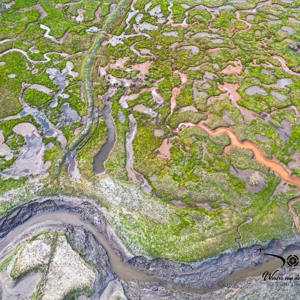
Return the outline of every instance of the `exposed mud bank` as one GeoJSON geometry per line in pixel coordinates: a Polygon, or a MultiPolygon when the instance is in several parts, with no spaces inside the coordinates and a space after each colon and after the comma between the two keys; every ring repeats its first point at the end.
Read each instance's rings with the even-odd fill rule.
{"type": "Polygon", "coordinates": [[[109,155],[113,148],[116,140],[116,129],[112,115],[111,107],[112,103],[106,100],[105,101],[105,105],[102,111],[103,118],[105,122],[106,128],[106,141],[101,147],[99,151],[95,156],[93,162],[93,168],[94,174],[101,174],[105,173],[105,165],[104,165],[109,156],[109,155]]]}
{"type": "MultiPolygon", "coordinates": [[[[101,295],[110,281],[115,280],[122,286],[128,299],[138,299],[143,295],[142,299],[200,299],[200,295],[222,288],[232,280],[239,281],[243,280],[249,276],[261,276],[261,271],[269,261],[268,257],[256,250],[263,245],[253,245],[234,252],[226,252],[216,257],[193,263],[182,263],[159,258],[151,259],[141,256],[134,256],[127,251],[124,246],[112,230],[105,218],[100,208],[85,199],[62,196],[56,196],[37,199],[16,208],[0,219],[0,256],[1,260],[7,256],[18,241],[36,231],[55,226],[66,232],[82,252],[86,260],[91,262],[96,270],[100,273],[103,280],[95,284],[94,295],[101,295]],[[236,271],[240,275],[235,278],[236,271]]],[[[289,239],[272,241],[263,247],[266,252],[283,255],[290,249],[300,249],[300,237],[296,236],[289,239]]]]}

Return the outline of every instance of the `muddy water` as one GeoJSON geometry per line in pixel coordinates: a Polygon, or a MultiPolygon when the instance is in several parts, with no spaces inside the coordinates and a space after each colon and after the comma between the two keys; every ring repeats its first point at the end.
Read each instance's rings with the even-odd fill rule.
{"type": "Polygon", "coordinates": [[[9,277],[6,271],[4,271],[0,273],[0,299],[21,299],[19,300],[26,299],[30,299],[30,297],[33,293],[36,287],[42,278],[42,274],[38,272],[31,272],[29,273],[23,278],[16,283],[9,277]]]}
{"type": "MultiPolygon", "coordinates": [[[[269,168],[275,173],[284,181],[291,184],[296,185],[300,191],[300,178],[291,175],[288,169],[284,166],[275,160],[266,158],[261,150],[253,143],[249,141],[240,141],[237,135],[233,131],[232,129],[224,127],[220,127],[214,130],[211,129],[202,123],[199,123],[197,126],[205,130],[209,135],[213,136],[217,136],[223,133],[227,135],[231,142],[230,147],[234,146],[243,149],[251,150],[253,152],[255,160],[259,163],[264,165],[269,168]]],[[[229,149],[227,146],[226,151],[229,149]]]]}
{"type": "MultiPolygon", "coordinates": [[[[191,299],[200,299],[200,295],[208,292],[206,284],[201,281],[203,278],[198,276],[198,272],[202,272],[207,273],[208,278],[212,278],[212,285],[209,291],[220,289],[226,284],[232,282],[240,281],[250,276],[260,275],[260,270],[269,270],[268,264],[264,261],[259,265],[263,268],[249,272],[249,268],[245,269],[241,269],[241,262],[234,269],[236,273],[226,272],[226,265],[231,258],[225,259],[221,257],[213,259],[213,265],[211,270],[211,260],[206,261],[202,268],[201,262],[192,263],[187,266],[174,262],[174,266],[171,266],[170,272],[174,271],[174,275],[170,276],[166,275],[164,268],[170,268],[169,263],[165,262],[161,264],[154,261],[154,264],[149,266],[149,271],[152,275],[147,274],[148,263],[153,264],[149,260],[134,267],[125,261],[131,257],[123,253],[121,257],[117,254],[123,246],[114,246],[114,239],[107,238],[110,234],[108,228],[104,227],[107,231],[107,235],[99,233],[99,224],[96,220],[98,215],[93,213],[87,219],[85,215],[80,216],[71,210],[78,206],[81,207],[77,198],[72,199],[72,204],[69,211],[65,211],[68,206],[65,202],[56,202],[56,209],[63,207],[64,211],[51,212],[51,207],[47,201],[47,208],[46,212],[40,213],[36,209],[36,204],[42,205],[41,209],[46,208],[43,201],[38,201],[35,205],[28,206],[28,209],[35,209],[28,215],[24,213],[24,209],[19,211],[15,211],[12,215],[8,215],[3,224],[2,236],[6,234],[0,241],[0,261],[11,254],[16,245],[33,234],[42,230],[61,230],[65,231],[67,225],[76,226],[80,226],[89,232],[94,235],[99,244],[104,247],[108,255],[112,271],[121,279],[127,281],[134,281],[138,288],[143,289],[147,286],[147,289],[156,288],[160,286],[175,293],[182,292],[196,295],[197,298],[191,299]],[[12,225],[20,219],[21,221],[27,219],[22,225],[12,225]],[[218,265],[219,273],[214,274],[214,265],[218,265]],[[9,228],[14,228],[7,235],[6,233],[9,228]],[[216,275],[216,282],[212,275],[216,275]],[[136,268],[138,268],[146,271],[141,271],[136,268]],[[95,225],[90,223],[95,221],[95,225]],[[225,276],[218,275],[223,273],[225,276]],[[7,227],[7,223],[11,225],[7,227]]],[[[11,295],[15,294],[17,285],[14,283],[11,287],[11,281],[7,281],[5,271],[0,274],[0,293],[7,293],[4,295],[11,295]]],[[[21,295],[23,292],[30,294],[32,290],[25,285],[27,283],[34,287],[39,279],[37,275],[31,276],[30,274],[22,279],[22,285],[19,286],[21,295]]],[[[251,258],[248,250],[240,256],[233,252],[231,257],[239,257],[239,260],[247,260],[247,257],[251,258]]],[[[84,203],[83,209],[88,209],[87,203],[84,203]]],[[[20,299],[16,297],[12,299],[20,299]]]]}
{"type": "Polygon", "coordinates": [[[261,276],[266,271],[272,272],[280,268],[282,264],[281,261],[275,258],[271,258],[270,260],[265,263],[252,268],[245,269],[239,270],[235,272],[231,275],[227,277],[224,281],[225,285],[229,285],[245,280],[250,277],[254,277],[261,276]]]}
{"type": "Polygon", "coordinates": [[[58,229],[67,224],[75,226],[82,226],[94,235],[98,241],[105,249],[109,257],[112,269],[120,279],[127,281],[153,281],[154,278],[144,273],[140,272],[122,260],[114,251],[103,235],[99,233],[95,227],[90,224],[83,221],[75,215],[65,212],[50,212],[48,213],[35,216],[13,230],[9,232],[9,234],[0,240],[0,247],[1,251],[0,256],[0,261],[10,254],[17,244],[21,242],[25,238],[30,236],[34,233],[48,228],[52,229],[54,228],[58,229]]]}
{"type": "MultiPolygon", "coordinates": [[[[182,129],[195,126],[199,127],[205,131],[212,136],[217,136],[221,134],[225,134],[229,138],[231,142],[224,150],[226,153],[232,146],[237,147],[243,149],[251,150],[254,155],[254,159],[259,163],[269,168],[270,169],[285,182],[296,186],[298,191],[300,191],[300,178],[295,176],[291,175],[289,170],[283,165],[274,159],[270,159],[266,158],[261,149],[253,143],[249,141],[240,141],[238,137],[231,128],[224,127],[220,127],[216,129],[211,129],[203,123],[206,121],[201,121],[197,124],[189,123],[181,123],[176,130],[178,134],[182,129]]],[[[299,233],[300,231],[300,225],[297,213],[293,210],[293,204],[298,201],[300,201],[300,198],[293,198],[288,203],[289,210],[294,222],[296,228],[299,233]]]]}
{"type": "Polygon", "coordinates": [[[93,162],[93,170],[95,175],[97,174],[101,174],[105,173],[105,165],[104,165],[109,156],[109,155],[113,148],[116,140],[116,130],[113,117],[112,118],[111,106],[111,102],[107,101],[104,108],[102,112],[103,113],[103,117],[106,125],[106,141],[102,146],[98,153],[95,156],[93,162]]]}

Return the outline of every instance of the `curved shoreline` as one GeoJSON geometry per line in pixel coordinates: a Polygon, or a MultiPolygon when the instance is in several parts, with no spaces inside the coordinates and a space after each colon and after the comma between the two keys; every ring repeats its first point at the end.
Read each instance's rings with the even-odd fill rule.
{"type": "Polygon", "coordinates": [[[121,258],[113,249],[104,235],[96,230],[94,226],[87,224],[76,215],[61,211],[59,212],[55,212],[43,213],[32,216],[31,218],[7,234],[6,237],[0,240],[0,247],[1,251],[0,256],[0,262],[10,252],[12,247],[19,243],[23,240],[30,236],[32,232],[37,232],[45,229],[64,230],[66,229],[66,225],[74,227],[81,227],[90,232],[103,247],[108,255],[112,268],[121,280],[128,280],[151,281],[152,277],[144,274],[138,271],[128,264],[121,260],[121,258]]]}
{"type": "Polygon", "coordinates": [[[104,107],[101,112],[102,112],[103,117],[106,127],[106,139],[104,143],[96,154],[93,159],[93,169],[94,175],[104,174],[105,172],[105,163],[109,157],[110,154],[116,142],[117,136],[117,132],[113,117],[112,116],[112,108],[111,110],[112,103],[108,101],[110,100],[105,100],[104,103],[104,107]]]}
{"type": "MultiPolygon", "coordinates": [[[[177,293],[185,291],[194,294],[202,294],[223,287],[228,279],[237,271],[242,272],[247,269],[262,266],[268,261],[264,255],[257,253],[257,248],[262,245],[256,244],[249,247],[241,248],[234,252],[225,252],[216,257],[206,259],[201,261],[190,263],[182,263],[165,259],[158,258],[152,259],[142,256],[134,256],[129,253],[110,227],[100,208],[86,199],[63,196],[55,196],[39,198],[15,208],[5,216],[0,219],[0,243],[2,250],[5,245],[4,241],[9,234],[35,218],[54,222],[58,213],[64,213],[63,217],[59,221],[63,223],[59,225],[81,226],[85,223],[85,229],[94,235],[101,235],[106,241],[97,238],[99,244],[105,249],[108,254],[111,267],[120,280],[126,280],[127,283],[135,279],[146,279],[145,283],[152,286],[157,284],[177,293]],[[132,271],[135,277],[127,278],[121,274],[119,268],[132,271]],[[114,260],[120,265],[116,267],[114,260]],[[73,222],[67,222],[71,217],[73,222]],[[89,228],[91,225],[94,229],[89,228]]],[[[296,236],[292,238],[284,240],[273,240],[264,247],[269,251],[273,251],[279,254],[283,253],[291,246],[296,246],[300,248],[300,237],[296,236]]],[[[239,280],[243,280],[243,276],[239,276],[239,280]]],[[[144,284],[138,281],[138,285],[144,284]]],[[[0,255],[1,259],[4,254],[0,255]]]]}

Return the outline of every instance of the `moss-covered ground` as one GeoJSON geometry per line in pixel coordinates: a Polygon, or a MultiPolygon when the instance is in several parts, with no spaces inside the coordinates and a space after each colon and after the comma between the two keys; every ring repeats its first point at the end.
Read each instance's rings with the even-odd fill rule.
{"type": "MultiPolygon", "coordinates": [[[[196,123],[205,120],[209,128],[230,127],[241,141],[249,140],[259,147],[267,158],[275,160],[287,168],[292,175],[300,176],[300,104],[299,1],[275,1],[264,5],[257,0],[242,2],[216,1],[181,1],[153,0],[149,5],[145,0],[119,1],[117,11],[114,5],[118,1],[26,1],[16,0],[10,8],[2,7],[0,14],[0,125],[6,144],[12,151],[14,158],[7,160],[0,156],[0,170],[4,170],[13,164],[25,142],[12,129],[17,123],[25,120],[36,125],[46,145],[53,144],[45,150],[44,159],[52,163],[41,182],[46,186],[53,183],[56,162],[70,146],[76,153],[76,158],[81,176],[80,183],[72,180],[64,167],[60,173],[59,192],[90,195],[98,194],[91,188],[106,177],[93,175],[93,159],[106,140],[106,124],[103,117],[103,109],[108,101],[111,105],[111,113],[117,134],[115,142],[105,163],[106,175],[121,181],[128,181],[126,137],[129,130],[129,115],[133,115],[137,123],[132,144],[134,161],[132,167],[137,174],[141,174],[152,188],[153,197],[149,198],[150,206],[155,207],[157,201],[167,209],[160,212],[165,222],[160,222],[138,211],[113,206],[111,221],[127,245],[133,249],[135,244],[147,254],[187,261],[214,255],[228,248],[236,248],[237,227],[248,217],[252,220],[240,226],[241,238],[242,245],[288,236],[295,233],[287,205],[287,201],[298,194],[296,187],[283,182],[269,169],[256,161],[253,152],[233,147],[224,152],[230,141],[226,135],[211,136],[200,128],[193,127],[177,130],[181,123],[196,123]],[[51,122],[65,136],[67,145],[63,150],[56,136],[44,136],[42,125],[31,115],[22,116],[22,97],[27,105],[44,113],[51,122]],[[77,76],[66,75],[67,84],[56,106],[51,106],[54,94],[59,93],[60,86],[49,74],[50,67],[62,71],[70,61],[77,76]],[[81,119],[62,121],[62,105],[67,102],[81,119]],[[88,132],[79,143],[74,143],[87,124],[91,120],[88,132]],[[49,35],[55,39],[44,37],[45,31],[41,25],[50,27],[49,35]],[[51,93],[31,87],[35,84],[46,87],[51,93]],[[93,100],[93,114],[89,115],[89,99],[93,100]],[[92,33],[86,30],[95,25],[100,31],[92,33]],[[32,85],[21,95],[23,84],[32,85]],[[163,147],[166,140],[170,141],[171,147],[163,147]],[[78,11],[84,11],[82,20],[78,11]]],[[[12,179],[2,177],[0,181],[0,193],[24,186],[28,178],[12,179]]],[[[4,201],[2,212],[11,207],[4,201]]],[[[47,193],[58,188],[57,181],[47,193]]]]}

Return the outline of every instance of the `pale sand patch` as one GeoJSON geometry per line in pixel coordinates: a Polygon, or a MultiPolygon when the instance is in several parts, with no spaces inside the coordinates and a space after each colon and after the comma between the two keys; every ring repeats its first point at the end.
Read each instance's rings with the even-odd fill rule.
{"type": "Polygon", "coordinates": [[[183,107],[179,109],[178,110],[179,113],[185,112],[187,111],[198,112],[198,111],[194,106],[190,105],[190,106],[183,107]]]}
{"type": "Polygon", "coordinates": [[[212,48],[207,50],[208,53],[214,53],[220,51],[221,49],[225,49],[224,48],[218,47],[214,48],[212,48]]]}
{"type": "Polygon", "coordinates": [[[176,100],[178,95],[180,94],[180,90],[181,90],[179,87],[175,87],[174,89],[173,87],[171,99],[170,110],[170,115],[172,115],[177,104],[176,100]]]}
{"type": "Polygon", "coordinates": [[[138,71],[143,78],[148,74],[150,67],[152,63],[153,62],[147,61],[145,62],[140,64],[136,64],[132,66],[132,70],[137,71],[138,71]]]}
{"type": "Polygon", "coordinates": [[[165,36],[169,36],[176,37],[178,36],[178,32],[176,31],[167,31],[169,32],[165,32],[161,33],[165,36]]]}
{"type": "Polygon", "coordinates": [[[75,17],[76,22],[81,23],[84,21],[84,16],[85,10],[80,8],[77,10],[77,12],[78,14],[76,18],[75,17]]]}
{"type": "Polygon", "coordinates": [[[40,4],[37,4],[33,6],[40,14],[39,20],[40,20],[46,17],[47,15],[48,17],[48,14],[40,4]]]}
{"type": "Polygon", "coordinates": [[[198,47],[196,46],[182,46],[176,49],[179,50],[186,50],[190,52],[189,56],[197,55],[199,52],[200,51],[198,47]]]}
{"type": "Polygon", "coordinates": [[[241,97],[238,93],[237,90],[239,86],[237,83],[226,83],[226,81],[223,85],[219,84],[218,83],[218,87],[219,89],[228,93],[231,100],[235,103],[239,100],[241,99],[241,97]]]}
{"type": "Polygon", "coordinates": [[[63,299],[69,292],[75,289],[79,289],[90,288],[95,280],[95,274],[86,264],[77,252],[74,251],[69,244],[64,236],[61,236],[58,238],[56,250],[51,262],[47,275],[46,281],[43,293],[43,300],[59,300],[63,299]]]}
{"type": "Polygon", "coordinates": [[[164,135],[164,131],[161,129],[155,129],[154,132],[154,136],[159,137],[163,136],[164,135]]]}
{"type": "Polygon", "coordinates": [[[240,60],[236,60],[238,61],[230,61],[228,65],[221,71],[221,73],[226,75],[235,74],[240,74],[242,70],[243,67],[240,60]]]}
{"type": "Polygon", "coordinates": [[[51,244],[49,240],[43,235],[35,240],[28,242],[25,246],[19,253],[13,265],[10,273],[13,278],[17,278],[23,274],[29,271],[38,267],[45,266],[48,264],[50,258],[51,248],[51,244]]]}
{"type": "Polygon", "coordinates": [[[251,86],[245,89],[245,93],[248,95],[256,95],[254,94],[265,95],[266,97],[267,93],[264,89],[260,87],[255,85],[256,86],[251,86]]]}
{"type": "Polygon", "coordinates": [[[182,87],[187,81],[187,75],[181,72],[177,71],[175,71],[174,74],[178,74],[180,77],[181,83],[180,87],[174,87],[172,90],[172,94],[170,102],[171,102],[170,107],[170,113],[168,117],[172,115],[176,106],[176,101],[177,97],[180,93],[182,87]]]}
{"type": "Polygon", "coordinates": [[[273,57],[273,58],[280,62],[281,65],[284,71],[291,75],[300,76],[300,73],[295,72],[289,69],[289,68],[286,64],[286,62],[284,58],[280,56],[276,55],[274,56],[273,57]]]}
{"type": "Polygon", "coordinates": [[[31,88],[41,92],[45,93],[49,95],[53,92],[53,90],[43,85],[37,84],[33,84],[31,85],[27,88],[31,88]]]}
{"type": "Polygon", "coordinates": [[[199,208],[202,208],[209,211],[213,211],[212,210],[211,206],[207,203],[198,203],[195,205],[199,208]]]}
{"type": "Polygon", "coordinates": [[[155,116],[156,118],[157,114],[153,109],[148,107],[143,104],[139,104],[135,106],[134,106],[133,110],[142,113],[146,114],[154,118],[155,116]]]}
{"type": "Polygon", "coordinates": [[[25,140],[26,144],[19,149],[20,154],[11,166],[0,172],[6,178],[13,178],[17,179],[24,176],[35,175],[39,175],[46,170],[49,166],[49,164],[45,164],[43,158],[44,156],[45,146],[43,143],[42,139],[35,126],[30,123],[19,123],[12,129],[15,133],[23,136],[25,140]]]}
{"type": "Polygon", "coordinates": [[[33,132],[37,131],[36,127],[32,124],[30,123],[18,123],[13,129],[13,131],[17,134],[24,136],[22,137],[31,136],[33,132]]]}
{"type": "Polygon", "coordinates": [[[187,208],[188,206],[180,200],[172,200],[170,203],[177,207],[182,208],[187,208]]]}
{"type": "Polygon", "coordinates": [[[226,83],[226,81],[223,85],[219,84],[218,83],[218,88],[223,91],[227,92],[230,99],[233,105],[239,110],[243,117],[246,122],[251,120],[256,117],[256,113],[241,106],[237,103],[241,98],[240,94],[237,91],[238,87],[239,87],[238,83],[226,83]]]}
{"type": "Polygon", "coordinates": [[[172,146],[172,141],[168,138],[166,139],[164,139],[161,145],[157,150],[158,152],[157,157],[163,159],[170,160],[171,158],[170,150],[172,146]]]}
{"type": "Polygon", "coordinates": [[[125,69],[125,64],[128,62],[129,58],[130,57],[124,57],[120,58],[113,63],[109,64],[105,69],[108,68],[119,69],[117,68],[121,69],[125,69]]]}

